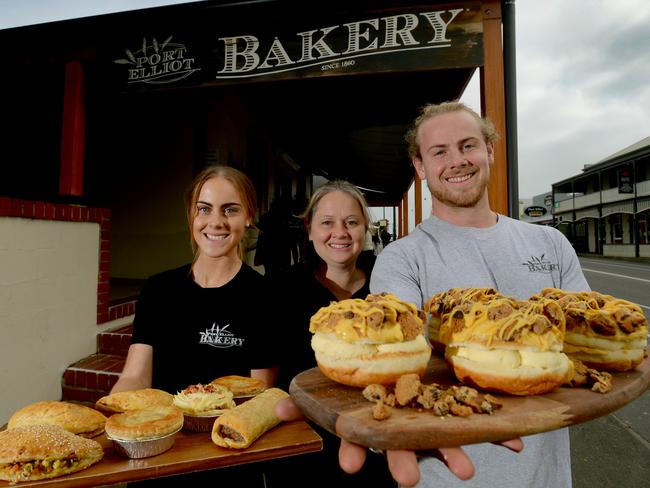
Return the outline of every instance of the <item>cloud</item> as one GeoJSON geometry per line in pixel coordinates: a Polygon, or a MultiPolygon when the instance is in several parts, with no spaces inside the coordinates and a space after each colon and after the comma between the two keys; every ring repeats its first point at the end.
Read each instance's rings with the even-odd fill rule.
{"type": "Polygon", "coordinates": [[[596,162],[650,134],[650,56],[647,51],[650,44],[650,5],[644,1],[609,2],[596,0],[573,2],[553,1],[517,3],[517,73],[519,173],[519,193],[521,197],[531,197],[551,189],[551,184],[578,174],[584,165],[596,162]]]}

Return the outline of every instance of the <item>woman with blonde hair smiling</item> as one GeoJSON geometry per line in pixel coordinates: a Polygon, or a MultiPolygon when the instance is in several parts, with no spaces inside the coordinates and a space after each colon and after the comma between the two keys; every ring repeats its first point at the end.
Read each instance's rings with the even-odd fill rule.
{"type": "MultiPolygon", "coordinates": [[[[275,283],[274,288],[279,295],[278,301],[287,305],[282,308],[282,348],[279,385],[285,389],[296,374],[316,366],[315,356],[310,344],[312,335],[309,331],[310,318],[320,307],[327,306],[333,301],[351,298],[366,298],[369,293],[369,279],[373,262],[361,263],[359,258],[363,250],[371,218],[365,198],[357,187],[347,181],[335,180],[318,187],[313,194],[303,215],[308,241],[306,248],[306,261],[295,265],[275,283]]],[[[339,439],[315,425],[314,427],[324,439],[323,452],[300,458],[297,462],[303,463],[301,470],[319,473],[308,483],[314,487],[372,486],[378,488],[395,486],[384,460],[378,456],[370,457],[360,472],[353,475],[345,474],[339,466],[338,457],[339,439]]],[[[282,463],[276,463],[270,476],[280,478],[279,486],[289,486],[291,481],[284,478],[295,470],[282,469],[282,463]]]]}
{"type": "Polygon", "coordinates": [[[334,180],[317,188],[302,215],[308,240],[305,256],[305,262],[296,264],[276,282],[275,289],[292,300],[286,316],[286,325],[292,328],[283,341],[296,345],[287,349],[288,354],[283,355],[285,362],[280,369],[280,384],[287,387],[295,374],[315,366],[314,354],[310,346],[311,336],[309,329],[309,319],[320,307],[329,305],[331,301],[353,298],[365,298],[369,292],[370,266],[361,267],[358,259],[364,248],[366,235],[370,222],[369,213],[365,198],[357,187],[347,181],[334,180]]]}

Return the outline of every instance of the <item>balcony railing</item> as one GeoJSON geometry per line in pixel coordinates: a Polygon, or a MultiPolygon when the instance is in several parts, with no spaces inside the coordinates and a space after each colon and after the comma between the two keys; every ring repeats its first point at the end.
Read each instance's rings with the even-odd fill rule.
{"type": "Polygon", "coordinates": [[[576,196],[574,201],[575,209],[577,209],[597,205],[600,203],[600,192],[595,192],[597,193],[593,193],[581,196],[576,196]]]}
{"type": "MultiPolygon", "coordinates": [[[[566,199],[555,201],[554,213],[558,214],[569,211],[581,209],[598,205],[632,199],[634,198],[634,194],[619,193],[617,188],[610,188],[610,189],[573,197],[567,196],[571,194],[556,194],[556,198],[561,196],[566,199]]],[[[636,183],[636,197],[642,197],[650,196],[650,180],[645,180],[636,183]]]]}
{"type": "Polygon", "coordinates": [[[638,182],[637,185],[637,196],[643,196],[650,195],[650,180],[644,180],[646,181],[638,182]]]}
{"type": "Polygon", "coordinates": [[[569,210],[573,210],[573,199],[571,198],[569,199],[558,202],[556,202],[556,206],[554,210],[555,213],[559,213],[564,212],[569,210]]]}
{"type": "Polygon", "coordinates": [[[605,190],[601,192],[602,198],[602,203],[613,202],[633,198],[633,194],[622,194],[618,192],[618,188],[613,188],[611,189],[605,190]]]}

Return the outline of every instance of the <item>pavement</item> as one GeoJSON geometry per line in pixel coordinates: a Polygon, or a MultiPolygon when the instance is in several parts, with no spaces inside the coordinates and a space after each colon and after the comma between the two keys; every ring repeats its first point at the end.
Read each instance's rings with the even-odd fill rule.
{"type": "Polygon", "coordinates": [[[570,428],[573,482],[573,488],[638,488],[650,485],[650,390],[647,390],[644,394],[624,407],[608,415],[570,428]]]}

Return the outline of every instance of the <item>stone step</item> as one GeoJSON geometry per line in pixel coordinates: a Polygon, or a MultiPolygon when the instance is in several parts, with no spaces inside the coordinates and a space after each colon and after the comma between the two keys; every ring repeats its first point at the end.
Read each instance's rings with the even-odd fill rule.
{"type": "Polygon", "coordinates": [[[98,399],[108,394],[113,386],[117,381],[125,363],[126,355],[95,353],[70,365],[63,374],[62,383],[62,400],[68,400],[89,403],[93,403],[98,399]]]}
{"type": "Polygon", "coordinates": [[[133,328],[132,324],[128,324],[115,329],[109,330],[102,332],[97,335],[97,352],[102,354],[122,356],[126,357],[130,345],[132,332],[133,328]]]}

